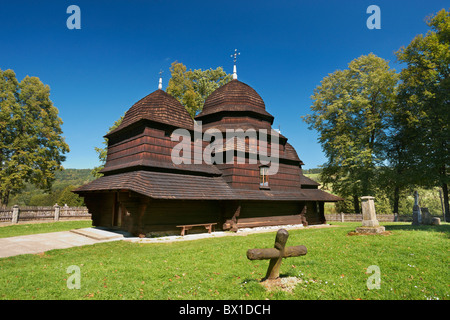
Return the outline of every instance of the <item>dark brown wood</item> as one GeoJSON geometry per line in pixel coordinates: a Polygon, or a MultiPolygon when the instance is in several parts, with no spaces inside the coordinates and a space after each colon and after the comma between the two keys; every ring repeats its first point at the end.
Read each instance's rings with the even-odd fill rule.
{"type": "Polygon", "coordinates": [[[141,198],[139,202],[138,213],[137,233],[138,236],[141,237],[145,237],[145,232],[143,227],[143,223],[144,215],[148,205],[149,201],[149,200],[145,198],[141,198]]]}
{"type": "Polygon", "coordinates": [[[304,204],[302,210],[300,214],[301,220],[301,222],[305,227],[309,225],[308,224],[306,217],[307,207],[306,203],[305,206],[304,204]]]}
{"type": "Polygon", "coordinates": [[[230,222],[231,227],[231,231],[236,232],[238,230],[237,223],[237,219],[239,218],[241,210],[241,204],[239,203],[233,216],[231,219],[231,224],[230,222]]]}
{"type": "MultiPolygon", "coordinates": [[[[280,253],[278,249],[274,248],[268,248],[266,249],[251,249],[247,251],[247,258],[250,260],[262,260],[273,259],[278,258],[280,253]]],[[[296,246],[287,247],[284,252],[283,258],[302,256],[300,255],[306,255],[307,251],[306,247],[302,245],[296,246]]]]}
{"type": "Polygon", "coordinates": [[[283,258],[294,257],[306,255],[307,251],[307,247],[300,245],[302,246],[287,247],[285,246],[289,235],[288,231],[284,229],[279,229],[276,235],[275,243],[274,248],[262,249],[249,249],[247,252],[247,258],[250,260],[261,260],[270,259],[269,266],[266,274],[265,279],[275,279],[279,277],[279,272],[282,261],[283,258]]]}

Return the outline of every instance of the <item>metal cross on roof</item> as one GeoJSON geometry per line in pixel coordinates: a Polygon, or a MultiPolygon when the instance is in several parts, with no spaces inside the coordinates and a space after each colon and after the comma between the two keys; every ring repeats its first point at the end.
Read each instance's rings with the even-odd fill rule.
{"type": "Polygon", "coordinates": [[[162,89],[162,76],[163,70],[160,70],[159,75],[160,75],[159,80],[158,89],[162,89]]]}
{"type": "Polygon", "coordinates": [[[237,52],[237,49],[235,49],[235,53],[230,56],[233,57],[234,57],[233,61],[235,64],[237,60],[237,56],[240,55],[240,52],[237,52]]]}
{"type": "Polygon", "coordinates": [[[237,49],[235,49],[235,53],[230,56],[233,57],[234,57],[233,62],[234,62],[233,71],[233,79],[237,79],[237,75],[236,66],[237,56],[240,55],[240,52],[237,52],[237,49]]]}

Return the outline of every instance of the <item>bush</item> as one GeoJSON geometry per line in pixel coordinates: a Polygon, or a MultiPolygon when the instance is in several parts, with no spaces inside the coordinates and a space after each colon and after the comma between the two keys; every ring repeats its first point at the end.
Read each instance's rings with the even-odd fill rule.
{"type": "Polygon", "coordinates": [[[76,194],[72,192],[76,187],[70,185],[63,189],[62,191],[57,199],[57,203],[62,206],[66,204],[70,207],[84,206],[84,200],[76,194]]]}

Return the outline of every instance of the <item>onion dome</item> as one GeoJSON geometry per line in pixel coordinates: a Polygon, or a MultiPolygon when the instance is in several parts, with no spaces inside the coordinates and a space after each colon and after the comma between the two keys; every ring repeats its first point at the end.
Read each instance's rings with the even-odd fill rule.
{"type": "Polygon", "coordinates": [[[173,97],[161,89],[158,89],[135,103],[125,114],[123,121],[117,128],[106,135],[107,136],[116,133],[129,126],[143,120],[147,120],[168,125],[177,128],[193,129],[193,120],[183,105],[173,97]]]}
{"type": "Polygon", "coordinates": [[[246,84],[236,79],[234,79],[220,87],[210,94],[206,100],[202,111],[196,118],[196,120],[202,120],[210,115],[222,112],[242,112],[251,113],[260,118],[267,120],[272,124],[274,117],[265,110],[265,103],[258,93],[252,88],[246,84]]]}

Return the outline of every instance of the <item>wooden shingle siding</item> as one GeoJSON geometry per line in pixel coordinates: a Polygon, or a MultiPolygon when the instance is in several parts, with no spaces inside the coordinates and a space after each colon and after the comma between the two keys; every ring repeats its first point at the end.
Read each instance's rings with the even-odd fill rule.
{"type": "Polygon", "coordinates": [[[103,191],[127,189],[154,199],[180,199],[187,200],[191,199],[204,200],[208,200],[233,199],[235,196],[231,188],[219,177],[212,177],[148,171],[134,171],[125,173],[111,175],[102,177],[77,189],[76,192],[81,193],[96,191],[103,191]]]}

